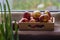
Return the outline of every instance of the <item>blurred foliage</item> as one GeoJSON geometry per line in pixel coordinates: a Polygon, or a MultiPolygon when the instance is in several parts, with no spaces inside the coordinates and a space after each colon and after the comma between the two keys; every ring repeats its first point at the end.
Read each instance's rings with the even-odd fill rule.
{"type": "MultiPolygon", "coordinates": [[[[9,5],[8,0],[6,0],[6,3],[3,3],[3,7],[4,7],[4,15],[2,11],[2,4],[0,3],[0,6],[1,6],[0,40],[14,40],[15,38],[14,38],[13,28],[12,28],[12,21],[11,21],[11,10],[10,10],[10,5],[9,5]],[[7,4],[7,8],[8,8],[8,15],[6,11],[6,4],[7,4]],[[3,19],[4,19],[4,20],[3,19]]],[[[16,35],[16,40],[19,40],[19,37],[18,37],[18,29],[17,29],[17,25],[15,25],[15,35],[16,35]]],[[[16,22],[16,21],[15,22],[16,22]]],[[[15,23],[16,24],[16,23],[15,23]]]]}
{"type": "Polygon", "coordinates": [[[14,0],[13,3],[13,10],[35,10],[40,9],[38,10],[43,10],[48,7],[53,5],[54,6],[59,7],[60,9],[60,1],[58,0],[14,0]],[[44,4],[44,7],[42,8],[37,8],[38,4],[39,6],[40,4],[44,4]]]}

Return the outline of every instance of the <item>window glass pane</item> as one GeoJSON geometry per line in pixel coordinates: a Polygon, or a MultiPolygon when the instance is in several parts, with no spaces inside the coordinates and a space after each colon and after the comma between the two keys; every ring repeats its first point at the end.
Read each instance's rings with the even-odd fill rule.
{"type": "MultiPolygon", "coordinates": [[[[1,12],[1,8],[2,6],[2,11],[4,11],[4,3],[6,6],[6,11],[8,11],[8,9],[7,5],[6,0],[0,0],[1,5],[0,6],[0,10],[1,12]]],[[[13,0],[8,0],[10,7],[11,10],[13,6],[12,7],[13,3],[13,0]]]]}
{"type": "MultiPolygon", "coordinates": [[[[10,9],[15,10],[47,10],[45,9],[50,10],[60,10],[60,0],[8,0],[10,5],[10,9]]],[[[6,1],[4,0],[0,0],[0,2],[2,5],[2,11],[3,9],[3,1],[6,1]]],[[[0,8],[1,10],[1,5],[0,8]]]]}
{"type": "Polygon", "coordinates": [[[13,4],[12,2],[12,10],[47,10],[45,9],[50,10],[60,10],[60,0],[12,0],[13,4]]]}

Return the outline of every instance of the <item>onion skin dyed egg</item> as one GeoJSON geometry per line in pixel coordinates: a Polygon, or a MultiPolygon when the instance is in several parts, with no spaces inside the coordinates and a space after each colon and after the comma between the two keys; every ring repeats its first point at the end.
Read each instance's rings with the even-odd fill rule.
{"type": "Polygon", "coordinates": [[[26,12],[23,14],[23,18],[28,18],[26,19],[30,20],[31,14],[28,12],[26,12]]]}
{"type": "Polygon", "coordinates": [[[45,14],[41,16],[40,16],[39,20],[41,21],[39,22],[48,22],[49,18],[50,17],[46,14],[45,14]]]}
{"type": "Polygon", "coordinates": [[[30,21],[26,18],[22,18],[19,22],[19,23],[23,22],[27,22],[30,21]]]}
{"type": "Polygon", "coordinates": [[[39,20],[40,15],[41,17],[41,12],[37,10],[38,11],[35,11],[32,13],[32,17],[36,20],[37,23],[39,20]]]}
{"type": "Polygon", "coordinates": [[[46,9],[45,14],[47,14],[49,17],[49,19],[52,17],[50,12],[47,10],[46,9]]]}
{"type": "Polygon", "coordinates": [[[35,18],[34,20],[32,16],[31,19],[29,22],[36,22],[35,18]]]}

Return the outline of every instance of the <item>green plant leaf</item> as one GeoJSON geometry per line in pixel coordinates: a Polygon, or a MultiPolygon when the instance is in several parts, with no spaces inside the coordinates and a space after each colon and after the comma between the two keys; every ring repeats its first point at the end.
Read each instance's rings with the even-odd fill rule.
{"type": "Polygon", "coordinates": [[[18,24],[16,23],[16,19],[15,22],[15,40],[19,40],[18,31],[18,24]]]}

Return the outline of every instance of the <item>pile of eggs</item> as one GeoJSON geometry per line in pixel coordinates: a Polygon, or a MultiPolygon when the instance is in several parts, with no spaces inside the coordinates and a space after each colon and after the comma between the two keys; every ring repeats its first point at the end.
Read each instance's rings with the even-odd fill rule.
{"type": "Polygon", "coordinates": [[[31,13],[29,12],[24,12],[23,17],[18,21],[21,22],[52,22],[53,18],[51,15],[51,14],[47,9],[46,11],[42,13],[38,10],[35,11],[31,13]]]}

